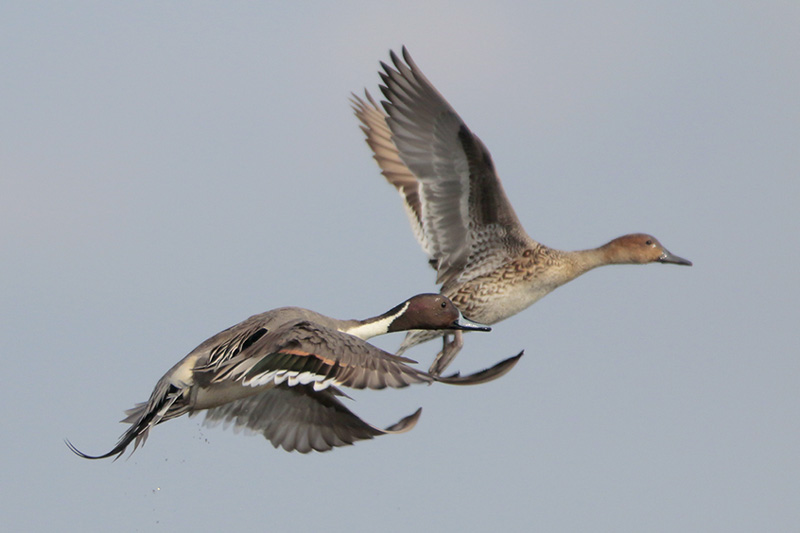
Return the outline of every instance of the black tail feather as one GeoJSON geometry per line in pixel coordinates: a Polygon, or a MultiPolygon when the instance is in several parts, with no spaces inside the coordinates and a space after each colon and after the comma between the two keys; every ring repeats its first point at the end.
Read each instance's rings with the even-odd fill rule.
{"type": "Polygon", "coordinates": [[[123,421],[132,424],[122,435],[113,449],[102,455],[92,456],[78,450],[67,438],[64,442],[70,450],[80,457],[87,459],[103,459],[116,455],[115,461],[123,454],[132,441],[134,445],[132,453],[146,441],[150,428],[162,422],[181,415],[186,411],[181,401],[176,409],[175,403],[182,397],[183,391],[166,381],[158,383],[150,400],[146,405],[140,404],[126,412],[127,416],[123,421]],[[138,414],[138,419],[130,420],[138,414]]]}
{"type": "Polygon", "coordinates": [[[71,451],[80,457],[87,459],[104,459],[116,455],[115,462],[123,454],[128,446],[132,441],[136,440],[134,451],[138,446],[146,437],[146,433],[150,427],[149,422],[153,419],[153,414],[149,413],[146,417],[126,430],[112,450],[104,454],[95,456],[89,455],[79,450],[66,438],[65,443],[71,451]]]}

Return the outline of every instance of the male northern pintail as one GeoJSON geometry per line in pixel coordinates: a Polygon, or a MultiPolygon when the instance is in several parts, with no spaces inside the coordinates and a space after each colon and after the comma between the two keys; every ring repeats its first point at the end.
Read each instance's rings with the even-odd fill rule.
{"type": "MultiPolygon", "coordinates": [[[[505,194],[488,150],[423,74],[403,46],[403,61],[393,52],[389,52],[394,68],[381,61],[381,90],[386,99],[382,110],[365,90],[366,101],[353,94],[353,107],[383,175],[401,193],[415,235],[437,273],[437,282],[442,284],[441,293],[451,299],[466,317],[487,324],[493,324],[518,313],[558,287],[599,266],[614,264],[642,264],[655,262],[691,265],[690,261],[673,255],[652,236],[644,234],[625,235],[595,249],[576,251],[562,251],[550,248],[530,238],[522,226],[505,194]]],[[[447,332],[408,332],[397,354],[416,344],[445,334],[444,345],[430,368],[431,374],[438,375],[453,359],[463,344],[461,332],[455,332],[453,341],[449,341],[447,332]]]]}
{"type": "Polygon", "coordinates": [[[407,365],[415,361],[388,353],[366,342],[369,337],[396,331],[445,328],[487,331],[491,329],[464,319],[451,301],[441,295],[424,294],[413,297],[383,314],[366,320],[337,320],[303,308],[284,307],[253,316],[209,338],[169,370],[157,383],[148,401],[128,410],[124,422],[132,424],[109,453],[91,457],[67,442],[68,447],[82,458],[97,459],[122,455],[129,444],[134,441],[134,450],[145,442],[151,427],[184,414],[206,410],[206,424],[225,420],[263,434],[274,446],[301,452],[324,451],[382,434],[404,432],[414,427],[421,409],[383,430],[366,423],[350,411],[336,398],[343,395],[336,386],[364,389],[400,388],[411,384],[438,381],[456,384],[476,384],[495,379],[509,370],[521,355],[510,358],[489,369],[470,376],[437,378],[407,365]]]}

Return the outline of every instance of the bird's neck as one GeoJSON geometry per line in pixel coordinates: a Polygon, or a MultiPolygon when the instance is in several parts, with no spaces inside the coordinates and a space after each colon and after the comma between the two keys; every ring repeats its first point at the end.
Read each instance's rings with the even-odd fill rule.
{"type": "Polygon", "coordinates": [[[391,332],[400,331],[404,329],[398,320],[405,312],[409,304],[406,302],[381,315],[363,320],[358,320],[352,321],[352,325],[339,330],[358,337],[364,340],[391,332]]]}

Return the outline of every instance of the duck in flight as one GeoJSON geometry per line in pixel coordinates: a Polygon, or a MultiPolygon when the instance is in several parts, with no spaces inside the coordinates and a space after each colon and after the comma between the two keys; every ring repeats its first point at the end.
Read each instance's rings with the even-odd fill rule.
{"type": "Polygon", "coordinates": [[[413,297],[383,314],[366,320],[337,320],[303,308],[284,307],[253,316],[209,338],[171,368],[157,383],[148,401],[129,409],[123,422],[131,424],[110,452],[96,456],[87,455],[67,441],[68,448],[83,458],[98,459],[121,455],[132,442],[135,449],[147,439],[149,432],[155,425],[180,416],[205,411],[207,424],[212,425],[224,421],[263,434],[274,446],[303,453],[327,450],[384,434],[405,432],[413,428],[421,413],[420,409],[384,430],[370,425],[351,412],[338,398],[345,396],[338,387],[365,389],[401,388],[412,384],[438,381],[459,385],[483,383],[507,373],[523,353],[505,360],[489,369],[467,376],[434,377],[409,365],[413,360],[388,353],[366,342],[369,337],[396,331],[442,329],[489,331],[488,327],[465,320],[450,300],[439,294],[422,294],[413,297]]]}
{"type": "MultiPolygon", "coordinates": [[[[385,99],[380,107],[366,90],[364,99],[353,94],[352,105],[373,155],[387,181],[400,192],[414,233],[436,273],[441,293],[453,301],[466,318],[486,324],[494,324],[518,313],[562,285],[599,266],[618,264],[666,263],[691,266],[691,262],[671,253],[653,236],[640,233],[625,235],[596,248],[577,251],[563,251],[548,247],[532,239],[523,228],[504,191],[488,149],[424,75],[403,46],[402,59],[390,51],[392,66],[382,62],[380,89],[385,99]]],[[[439,376],[463,347],[462,331],[409,331],[397,354],[419,343],[444,336],[443,349],[436,357],[428,372],[439,376]]]]}

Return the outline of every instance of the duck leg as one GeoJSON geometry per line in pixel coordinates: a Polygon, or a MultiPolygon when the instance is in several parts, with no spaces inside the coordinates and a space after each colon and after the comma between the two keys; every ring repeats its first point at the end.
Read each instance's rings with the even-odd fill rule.
{"type": "Polygon", "coordinates": [[[450,334],[443,335],[443,347],[434,360],[429,369],[430,374],[437,377],[446,369],[459,352],[463,346],[463,331],[455,331],[452,335],[452,340],[450,340],[450,334]]]}

